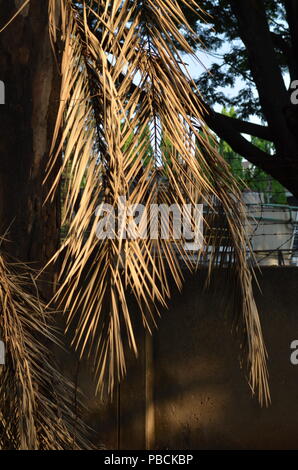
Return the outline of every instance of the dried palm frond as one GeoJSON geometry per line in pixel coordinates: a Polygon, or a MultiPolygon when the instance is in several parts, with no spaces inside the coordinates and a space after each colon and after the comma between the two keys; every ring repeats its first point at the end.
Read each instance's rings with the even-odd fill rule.
{"type": "MultiPolygon", "coordinates": [[[[64,255],[60,278],[61,286],[57,295],[67,311],[67,324],[76,326],[73,342],[82,355],[86,352],[94,357],[98,389],[105,383],[107,373],[110,392],[125,372],[125,341],[137,354],[137,344],[134,332],[135,319],[129,306],[130,296],[136,301],[145,327],[150,329],[159,306],[166,306],[170,293],[168,277],[172,276],[180,289],[183,281],[181,258],[190,269],[194,268],[183,239],[123,237],[128,224],[126,219],[119,231],[111,229],[114,236],[100,241],[95,233],[106,202],[116,209],[123,197],[129,205],[143,204],[148,212],[152,204],[189,204],[204,203],[211,212],[216,210],[214,201],[219,202],[227,221],[227,235],[233,248],[234,269],[237,275],[242,301],[242,311],[239,316],[245,332],[250,380],[253,390],[258,389],[259,399],[267,402],[269,398],[265,349],[257,310],[252,293],[251,275],[246,263],[246,242],[240,193],[226,163],[216,152],[202,120],[202,104],[177,50],[177,44],[188,54],[193,54],[181,31],[182,27],[191,32],[178,2],[174,0],[133,0],[93,1],[49,0],[49,18],[52,41],[63,45],[61,69],[62,83],[59,109],[48,168],[49,175],[62,151],[63,163],[54,183],[50,197],[57,189],[66,168],[69,176],[64,212],[68,231],[61,251],[64,255]]],[[[219,257],[220,240],[214,241],[214,234],[205,244],[198,257],[211,246],[213,253],[209,268],[219,257]]],[[[198,4],[192,0],[184,0],[184,4],[195,9],[198,4]]]]}
{"type": "Polygon", "coordinates": [[[88,448],[88,443],[84,441],[82,424],[72,410],[72,404],[74,395],[71,384],[57,370],[49,352],[49,344],[56,342],[54,330],[49,328],[47,315],[45,307],[36,294],[32,293],[33,279],[33,273],[24,275],[24,265],[9,264],[0,253],[0,336],[5,346],[5,364],[1,366],[0,377],[0,449],[27,450],[50,450],[88,448]]]}

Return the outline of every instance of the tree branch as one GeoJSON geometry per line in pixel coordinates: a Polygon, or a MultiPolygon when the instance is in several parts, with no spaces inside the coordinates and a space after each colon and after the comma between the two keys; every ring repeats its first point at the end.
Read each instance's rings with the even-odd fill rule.
{"type": "Polygon", "coordinates": [[[246,47],[251,70],[259,95],[262,108],[269,126],[272,130],[275,145],[278,153],[283,154],[290,150],[294,153],[296,146],[294,137],[289,131],[284,113],[284,109],[289,105],[289,98],[275,52],[266,14],[264,2],[259,0],[230,0],[232,10],[237,19],[239,31],[239,35],[246,47]]]}
{"type": "Polygon", "coordinates": [[[204,105],[206,110],[203,116],[206,123],[218,136],[229,144],[233,150],[245,158],[250,162],[275,178],[280,180],[280,172],[279,170],[283,160],[279,157],[270,155],[265,152],[254,145],[242,136],[240,132],[245,132],[241,128],[241,120],[240,123],[240,128],[237,130],[234,126],[234,122],[237,119],[229,118],[213,111],[209,106],[204,105]]]}
{"type": "Polygon", "coordinates": [[[286,12],[286,16],[289,27],[289,29],[291,40],[292,57],[290,73],[292,80],[298,79],[298,4],[297,0],[284,0],[284,4],[286,12]]]}
{"type": "MultiPolygon", "coordinates": [[[[268,127],[243,121],[223,115],[213,110],[209,105],[202,101],[195,93],[191,97],[193,105],[201,110],[203,120],[212,131],[220,138],[227,142],[234,151],[262,170],[269,174],[286,187],[290,188],[291,177],[289,179],[289,172],[291,173],[292,162],[286,162],[285,159],[277,155],[270,155],[258,148],[242,136],[241,133],[245,133],[251,135],[270,141],[273,139],[270,129],[268,127]]],[[[146,93],[145,90],[140,93],[140,100],[141,102],[146,93]]],[[[130,92],[133,92],[138,86],[132,83],[130,92]]],[[[119,79],[120,83],[125,78],[124,74],[120,74],[119,79]]]]}
{"type": "Polygon", "coordinates": [[[241,119],[231,117],[217,112],[214,112],[218,123],[223,123],[227,122],[229,126],[230,126],[236,131],[240,133],[244,133],[253,136],[258,137],[265,140],[274,141],[269,127],[245,121],[239,120],[241,119]]]}

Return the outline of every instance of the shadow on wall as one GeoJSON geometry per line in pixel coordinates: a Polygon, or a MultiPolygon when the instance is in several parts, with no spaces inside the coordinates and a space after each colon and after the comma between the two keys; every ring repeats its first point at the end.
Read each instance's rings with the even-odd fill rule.
{"type": "MultiPolygon", "coordinates": [[[[269,356],[269,367],[272,404],[269,408],[260,408],[256,398],[252,397],[244,372],[239,365],[239,346],[231,334],[231,322],[224,318],[222,300],[224,294],[220,277],[207,291],[202,291],[203,277],[187,279],[182,295],[174,294],[169,311],[164,312],[152,340],[152,357],[148,360],[148,350],[145,346],[145,336],[140,327],[141,344],[138,361],[129,352],[128,375],[116,392],[112,403],[107,399],[94,398],[94,385],[86,364],[82,364],[79,369],[78,383],[85,394],[85,403],[90,407],[84,418],[94,429],[93,440],[96,446],[112,449],[144,449],[149,441],[152,449],[298,449],[298,366],[293,366],[290,361],[291,350],[290,345],[293,340],[298,339],[297,288],[298,280],[298,268],[266,268],[258,275],[262,293],[255,291],[269,356]],[[148,408],[152,404],[154,412],[154,428],[148,428],[148,408]],[[147,379],[153,375],[153,386],[147,379]],[[153,389],[148,391],[148,382],[153,389]]],[[[77,372],[75,355],[69,354],[67,361],[61,359],[61,365],[74,379],[77,372]]]]}

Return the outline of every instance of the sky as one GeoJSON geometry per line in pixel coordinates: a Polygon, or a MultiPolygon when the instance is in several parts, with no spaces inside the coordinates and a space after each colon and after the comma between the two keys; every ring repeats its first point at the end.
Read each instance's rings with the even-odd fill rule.
{"type": "MultiPolygon", "coordinates": [[[[185,55],[185,60],[188,65],[187,67],[190,74],[192,78],[196,79],[212,65],[212,63],[222,63],[222,59],[218,59],[206,51],[201,50],[197,54],[199,61],[189,55],[185,55]]],[[[235,85],[232,87],[223,87],[218,89],[229,96],[234,96],[238,94],[238,93],[244,85],[244,82],[239,78],[235,81],[235,85]]],[[[261,120],[256,116],[251,116],[249,121],[254,123],[261,124],[261,120]]],[[[284,75],[284,80],[287,87],[289,87],[290,81],[290,77],[288,73],[284,75]]],[[[230,50],[228,45],[224,45],[222,49],[219,51],[221,55],[230,50]]],[[[215,105],[214,107],[215,111],[220,112],[222,111],[222,105],[215,105]]],[[[257,95],[257,91],[255,91],[256,97],[257,95]]]]}
{"type": "MultiPolygon", "coordinates": [[[[192,78],[197,79],[204,72],[214,63],[222,63],[222,60],[216,58],[212,55],[205,51],[200,50],[197,54],[199,61],[189,55],[185,56],[186,63],[188,64],[187,68],[192,78]]],[[[232,87],[224,87],[218,89],[229,96],[233,96],[237,95],[244,83],[240,78],[235,81],[235,85],[232,87]]],[[[256,116],[251,116],[250,121],[253,122],[260,123],[260,119],[256,116]]],[[[215,111],[220,112],[222,111],[222,105],[215,105],[214,107],[215,111]]],[[[220,52],[222,55],[230,49],[227,47],[223,47],[220,52]]]]}

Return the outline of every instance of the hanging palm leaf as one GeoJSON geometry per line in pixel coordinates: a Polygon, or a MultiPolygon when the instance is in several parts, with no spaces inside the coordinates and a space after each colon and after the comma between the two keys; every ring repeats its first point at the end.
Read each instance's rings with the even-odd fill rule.
{"type": "Polygon", "coordinates": [[[75,414],[72,406],[74,394],[74,390],[70,382],[59,373],[52,360],[49,351],[50,344],[57,342],[55,329],[49,327],[51,319],[37,293],[33,294],[34,276],[29,267],[8,262],[0,253],[0,326],[1,338],[5,346],[5,364],[1,366],[0,377],[0,449],[5,450],[52,450],[90,448],[88,442],[82,437],[85,432],[81,421],[75,414]]]}
{"type": "MultiPolygon", "coordinates": [[[[223,159],[218,155],[202,122],[202,108],[198,91],[188,75],[177,49],[177,44],[188,54],[194,55],[181,31],[186,29],[193,34],[176,0],[112,1],[94,1],[49,0],[50,31],[53,43],[63,44],[61,70],[62,82],[61,97],[48,172],[54,167],[59,154],[63,151],[63,163],[49,196],[56,191],[67,167],[69,176],[64,212],[68,231],[60,252],[64,255],[60,276],[61,286],[57,294],[67,313],[67,325],[76,325],[73,343],[82,355],[86,352],[94,358],[98,389],[105,383],[107,372],[110,392],[125,373],[125,342],[137,353],[137,343],[134,332],[135,317],[128,305],[131,297],[136,301],[145,327],[150,329],[158,308],[166,305],[170,295],[168,279],[171,275],[180,289],[183,279],[181,260],[192,270],[196,267],[185,248],[185,239],[137,237],[124,237],[130,223],[125,219],[120,230],[112,229],[112,235],[100,241],[95,230],[103,214],[103,203],[108,203],[115,211],[122,199],[130,206],[142,204],[148,213],[153,203],[178,205],[204,203],[210,214],[215,212],[215,202],[221,207],[227,222],[226,237],[233,248],[232,263],[237,279],[242,304],[239,319],[243,328],[252,390],[258,389],[259,401],[269,401],[265,350],[259,318],[252,291],[251,274],[246,263],[246,242],[240,193],[223,159]]],[[[219,249],[223,241],[215,242],[213,233],[198,254],[198,262],[211,247],[210,268],[219,258],[219,249]]],[[[184,0],[184,4],[194,9],[198,4],[191,0],[184,0]]]]}

